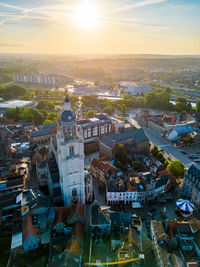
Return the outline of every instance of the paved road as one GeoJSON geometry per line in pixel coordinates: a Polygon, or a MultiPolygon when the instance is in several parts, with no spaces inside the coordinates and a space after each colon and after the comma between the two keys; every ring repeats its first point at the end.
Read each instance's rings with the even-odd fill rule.
{"type": "MultiPolygon", "coordinates": [[[[189,167],[192,163],[192,161],[186,157],[183,153],[180,152],[178,148],[174,146],[169,142],[158,135],[147,127],[143,127],[145,133],[151,142],[156,145],[163,149],[163,152],[168,154],[171,159],[174,160],[176,159],[181,161],[186,165],[184,166],[189,167]]],[[[138,128],[139,124],[132,118],[133,116],[133,114],[129,114],[131,115],[126,119],[132,124],[138,128]]]]}
{"type": "Polygon", "coordinates": [[[99,185],[100,185],[99,181],[96,180],[98,179],[93,178],[93,187],[95,199],[95,203],[96,202],[101,206],[107,206],[107,204],[105,200],[105,195],[104,193],[102,194],[99,193],[99,185]]]}
{"type": "Polygon", "coordinates": [[[186,157],[185,156],[184,154],[180,152],[178,148],[174,146],[166,140],[159,136],[148,128],[147,127],[143,127],[145,133],[151,142],[156,145],[163,149],[163,152],[167,152],[172,160],[176,159],[181,161],[186,165],[184,166],[189,167],[192,163],[192,161],[186,157]]]}

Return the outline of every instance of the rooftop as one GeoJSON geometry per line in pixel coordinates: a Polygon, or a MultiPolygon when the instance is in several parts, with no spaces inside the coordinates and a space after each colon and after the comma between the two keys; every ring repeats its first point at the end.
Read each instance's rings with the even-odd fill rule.
{"type": "Polygon", "coordinates": [[[21,100],[9,100],[11,101],[1,102],[0,105],[0,109],[6,109],[20,107],[29,107],[34,105],[35,103],[35,101],[21,100]]]}
{"type": "Polygon", "coordinates": [[[100,142],[106,146],[112,149],[112,148],[116,142],[118,144],[128,141],[126,140],[134,140],[135,143],[138,144],[145,142],[149,141],[148,140],[147,136],[145,134],[143,129],[141,128],[136,130],[135,129],[119,134],[117,134],[109,136],[104,136],[101,140],[100,142]]]}
{"type": "Polygon", "coordinates": [[[54,132],[50,129],[42,129],[44,130],[39,130],[31,132],[31,136],[34,137],[38,137],[52,134],[54,132]]]}
{"type": "Polygon", "coordinates": [[[12,235],[11,250],[15,249],[23,245],[22,240],[22,232],[20,232],[12,235]]]}

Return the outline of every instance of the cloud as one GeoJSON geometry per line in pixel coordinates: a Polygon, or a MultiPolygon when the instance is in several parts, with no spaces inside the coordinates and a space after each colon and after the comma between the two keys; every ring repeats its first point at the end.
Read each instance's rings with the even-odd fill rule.
{"type": "Polygon", "coordinates": [[[6,4],[2,2],[0,2],[0,6],[2,6],[6,8],[19,10],[24,12],[29,9],[26,8],[24,8],[14,5],[6,4]]]}
{"type": "Polygon", "coordinates": [[[14,44],[10,43],[0,43],[0,47],[21,47],[24,45],[21,44],[19,44],[15,43],[17,44],[13,43],[14,44]]]}
{"type": "Polygon", "coordinates": [[[30,8],[25,8],[14,5],[6,4],[2,2],[0,2],[0,6],[2,6],[11,11],[9,12],[0,12],[0,17],[4,18],[6,18],[0,21],[0,25],[2,25],[10,21],[17,21],[25,19],[42,20],[47,20],[50,22],[59,22],[59,21],[62,16],[66,16],[67,12],[71,13],[70,12],[75,9],[74,5],[66,4],[68,5],[59,4],[49,5],[30,8]]]}
{"type": "MultiPolygon", "coordinates": [[[[66,22],[72,15],[75,10],[78,3],[74,0],[70,1],[66,4],[66,0],[58,0],[55,2],[54,0],[53,4],[44,5],[28,8],[21,7],[14,5],[6,4],[0,1],[0,6],[7,8],[10,12],[0,12],[0,18],[3,18],[0,21],[0,26],[12,21],[29,20],[43,20],[48,22],[55,26],[64,25],[66,30],[66,22]]],[[[149,25],[149,23],[141,23],[134,19],[130,18],[120,18],[117,14],[115,18],[111,18],[111,14],[105,14],[108,13],[117,13],[130,10],[131,9],[159,3],[168,1],[166,0],[145,0],[135,1],[131,4],[121,4],[119,5],[115,2],[106,0],[102,0],[98,3],[102,6],[100,8],[104,14],[101,19],[104,24],[127,26],[128,28],[146,30],[155,31],[159,31],[168,29],[168,27],[161,25],[149,25]],[[112,6],[112,8],[108,8],[108,6],[112,6]],[[106,10],[110,10],[107,13],[106,10]]]]}
{"type": "Polygon", "coordinates": [[[140,1],[130,4],[125,5],[121,5],[120,7],[113,10],[111,11],[113,12],[117,12],[128,11],[128,10],[136,8],[145,6],[154,4],[158,4],[167,1],[165,0],[143,0],[145,1],[140,1]]]}
{"type": "Polygon", "coordinates": [[[156,32],[165,30],[169,30],[170,28],[169,26],[163,25],[151,24],[146,22],[141,22],[133,18],[110,18],[104,22],[110,24],[114,24],[124,26],[127,28],[129,28],[131,27],[132,29],[139,30],[156,32]]]}

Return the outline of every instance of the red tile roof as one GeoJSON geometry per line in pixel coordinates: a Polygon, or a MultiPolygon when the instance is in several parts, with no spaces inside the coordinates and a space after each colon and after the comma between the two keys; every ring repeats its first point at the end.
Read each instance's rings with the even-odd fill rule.
{"type": "Polygon", "coordinates": [[[170,239],[173,238],[176,234],[177,221],[168,221],[168,234],[170,239]]]}
{"type": "Polygon", "coordinates": [[[56,207],[55,210],[55,214],[54,225],[56,225],[58,223],[62,223],[66,225],[67,224],[67,220],[70,214],[70,208],[66,207],[56,207]]]}
{"type": "Polygon", "coordinates": [[[82,218],[84,219],[85,213],[85,206],[83,205],[75,205],[77,206],[72,206],[71,209],[71,211],[69,215],[68,219],[70,219],[76,214],[77,214],[82,218]]]}
{"type": "Polygon", "coordinates": [[[187,266],[190,267],[198,267],[198,263],[196,262],[186,262],[187,266]]]}
{"type": "Polygon", "coordinates": [[[111,169],[113,166],[115,169],[115,166],[109,162],[105,161],[101,158],[100,159],[94,158],[91,163],[91,164],[94,168],[98,168],[99,169],[104,173],[105,173],[111,169]]]}
{"type": "Polygon", "coordinates": [[[31,235],[36,236],[34,237],[40,238],[39,231],[36,227],[33,226],[32,221],[32,215],[28,214],[30,215],[28,215],[24,218],[23,227],[23,241],[24,243],[26,239],[31,235]]]}

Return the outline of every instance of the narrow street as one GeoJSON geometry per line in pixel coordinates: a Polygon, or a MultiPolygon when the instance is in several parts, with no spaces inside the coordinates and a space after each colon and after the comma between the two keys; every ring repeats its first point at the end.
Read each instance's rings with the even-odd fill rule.
{"type": "Polygon", "coordinates": [[[91,213],[91,209],[92,205],[90,204],[91,205],[86,205],[85,223],[85,231],[84,235],[85,233],[84,244],[84,253],[83,253],[84,255],[82,264],[84,265],[86,263],[90,262],[90,257],[91,251],[90,251],[92,243],[91,238],[92,238],[90,234],[90,227],[91,213]]]}
{"type": "Polygon", "coordinates": [[[93,179],[93,187],[95,199],[95,203],[96,202],[101,206],[107,206],[107,204],[105,198],[105,193],[100,194],[99,189],[100,184],[99,181],[97,181],[94,177],[93,179]]]}
{"type": "MultiPolygon", "coordinates": [[[[153,144],[158,146],[163,149],[163,153],[167,153],[172,160],[176,160],[175,159],[182,161],[185,165],[187,167],[189,167],[192,163],[192,161],[185,156],[185,155],[180,152],[178,148],[171,144],[171,143],[160,136],[147,127],[143,127],[145,133],[149,139],[152,143],[153,144]]],[[[135,119],[133,119],[133,115],[131,112],[127,118],[128,121],[137,128],[139,128],[141,127],[135,119]]]]}
{"type": "Polygon", "coordinates": [[[159,136],[147,127],[143,127],[145,133],[151,142],[156,145],[163,149],[163,152],[167,152],[169,155],[170,156],[171,154],[172,160],[175,159],[182,161],[185,165],[187,167],[189,167],[192,163],[192,161],[186,157],[179,151],[179,149],[166,140],[159,136]]]}

